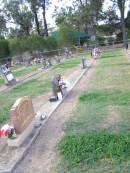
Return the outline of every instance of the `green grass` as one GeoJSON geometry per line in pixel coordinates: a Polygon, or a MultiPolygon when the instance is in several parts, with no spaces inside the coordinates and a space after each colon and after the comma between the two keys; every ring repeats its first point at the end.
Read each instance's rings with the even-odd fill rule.
{"type": "Polygon", "coordinates": [[[4,78],[3,80],[2,76],[0,76],[0,85],[1,87],[4,83],[4,78]]]}
{"type": "MultiPolygon", "coordinates": [[[[17,78],[25,75],[32,72],[36,71],[43,66],[40,64],[39,65],[35,65],[27,67],[22,68],[21,70],[15,71],[13,73],[13,70],[15,70],[14,67],[12,71],[15,78],[17,78]]],[[[76,58],[73,62],[73,59],[66,60],[66,61],[65,65],[64,63],[62,63],[59,65],[53,68],[61,68],[63,69],[75,67],[75,65],[79,64],[80,62],[81,64],[81,60],[77,58],[77,60],[76,58]]],[[[4,79],[3,81],[2,76],[0,76],[0,86],[4,85],[4,79]]],[[[87,59],[90,59],[90,55],[91,54],[87,53],[87,59]]]]}
{"type": "Polygon", "coordinates": [[[36,78],[32,79],[28,81],[23,84],[18,85],[9,91],[5,93],[0,95],[0,123],[2,123],[6,122],[9,118],[9,111],[12,105],[15,101],[18,98],[24,96],[28,96],[35,97],[45,93],[46,92],[51,88],[51,82],[52,76],[53,76],[58,73],[64,74],[65,71],[70,69],[76,66],[80,63],[81,63],[81,57],[76,57],[74,58],[64,62],[63,63],[56,66],[43,75],[40,76],[36,78]]]}
{"type": "Polygon", "coordinates": [[[41,69],[42,65],[32,65],[34,66],[26,67],[18,71],[14,71],[13,73],[16,79],[17,78],[21,76],[25,75],[34,71],[37,71],[40,67],[41,69]]]}
{"type": "Polygon", "coordinates": [[[129,135],[130,127],[130,79],[130,63],[128,59],[124,56],[121,49],[116,49],[104,53],[98,64],[95,72],[92,78],[89,83],[87,90],[82,93],[79,99],[77,107],[73,114],[72,118],[65,124],[64,128],[66,135],[60,143],[59,145],[59,149],[61,156],[61,162],[58,166],[58,171],[64,173],[105,173],[103,172],[112,173],[129,173],[130,165],[130,133],[129,135]]]}
{"type": "Polygon", "coordinates": [[[67,159],[71,165],[72,166],[76,165],[78,163],[83,164],[83,162],[87,164],[92,164],[101,159],[105,159],[104,158],[122,161],[127,161],[125,160],[130,159],[130,134],[113,134],[105,132],[97,132],[99,133],[94,132],[93,133],[89,133],[84,135],[76,136],[75,135],[71,136],[66,136],[64,139],[60,144],[60,151],[63,156],[64,154],[65,159],[67,159]]]}

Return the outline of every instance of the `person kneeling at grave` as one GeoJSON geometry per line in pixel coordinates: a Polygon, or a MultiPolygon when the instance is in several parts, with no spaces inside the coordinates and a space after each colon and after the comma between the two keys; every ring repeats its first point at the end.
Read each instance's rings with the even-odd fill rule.
{"type": "Polygon", "coordinates": [[[52,81],[52,89],[53,95],[50,99],[50,101],[57,101],[57,100],[62,98],[65,94],[65,89],[67,88],[63,80],[64,79],[62,79],[60,74],[59,74],[55,76],[52,81]]]}

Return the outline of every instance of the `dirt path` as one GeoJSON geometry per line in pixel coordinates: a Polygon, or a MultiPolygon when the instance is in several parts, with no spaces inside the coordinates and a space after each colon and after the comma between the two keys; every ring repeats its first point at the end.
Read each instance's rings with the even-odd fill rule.
{"type": "Polygon", "coordinates": [[[57,110],[53,114],[46,123],[42,129],[40,134],[35,142],[34,142],[25,158],[23,159],[19,165],[15,170],[14,173],[48,173],[52,172],[51,169],[54,165],[54,164],[57,159],[57,150],[56,148],[59,141],[63,136],[64,135],[63,126],[66,120],[68,120],[72,114],[73,111],[75,107],[79,96],[82,91],[86,90],[89,80],[91,77],[95,69],[93,64],[93,68],[90,69],[82,78],[79,82],[65,99],[64,101],[57,110]]]}

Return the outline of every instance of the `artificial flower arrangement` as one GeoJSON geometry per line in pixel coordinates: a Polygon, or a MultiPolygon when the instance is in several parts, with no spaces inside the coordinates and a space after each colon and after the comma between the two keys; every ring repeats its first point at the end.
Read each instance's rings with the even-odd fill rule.
{"type": "Polygon", "coordinates": [[[7,124],[6,124],[2,126],[0,130],[0,137],[5,136],[11,139],[17,138],[16,137],[16,135],[14,127],[10,126],[7,124]]]}

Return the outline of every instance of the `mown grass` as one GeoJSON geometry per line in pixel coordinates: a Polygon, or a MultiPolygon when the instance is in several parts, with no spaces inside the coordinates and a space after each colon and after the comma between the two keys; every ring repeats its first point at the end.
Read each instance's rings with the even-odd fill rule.
{"type": "Polygon", "coordinates": [[[115,159],[121,161],[125,161],[128,159],[130,159],[130,134],[114,134],[108,133],[104,131],[105,132],[101,132],[95,133],[97,132],[90,133],[83,135],[78,136],[72,135],[74,136],[66,136],[62,142],[60,144],[60,151],[63,156],[64,154],[64,158],[68,160],[71,165],[72,166],[73,166],[80,163],[81,164],[83,164],[83,162],[87,164],[92,164],[101,159],[107,158],[108,159],[115,159]]]}
{"type": "MultiPolygon", "coordinates": [[[[12,71],[15,78],[17,78],[25,75],[32,72],[36,71],[43,66],[40,64],[31,66],[27,67],[24,67],[20,70],[17,71],[17,70],[14,69],[16,68],[12,68],[12,71]],[[16,71],[13,71],[14,70],[16,71]]],[[[79,64],[80,63],[78,58],[73,61],[73,59],[68,59],[68,62],[67,59],[65,64],[63,63],[62,63],[59,65],[53,68],[63,68],[63,69],[75,67],[75,65],[79,64]]],[[[0,86],[4,85],[4,81],[2,76],[0,74],[0,86]]],[[[87,53],[86,55],[87,59],[90,59],[90,53],[87,53]]]]}
{"type": "Polygon", "coordinates": [[[2,76],[0,76],[0,85],[1,87],[4,83],[4,78],[3,80],[2,76]]]}
{"type": "Polygon", "coordinates": [[[25,68],[18,71],[14,71],[13,73],[16,79],[17,78],[21,76],[25,75],[34,71],[36,71],[43,66],[40,64],[38,65],[34,65],[29,67],[25,67],[25,68]]]}
{"type": "Polygon", "coordinates": [[[130,101],[130,79],[130,63],[124,55],[121,49],[118,49],[105,52],[102,57],[99,61],[99,63],[86,91],[82,93],[79,99],[79,102],[72,118],[66,123],[64,128],[66,135],[60,143],[59,148],[62,158],[58,168],[58,172],[71,173],[102,173],[106,172],[117,173],[128,173],[130,168],[130,132],[130,107],[129,109],[130,101]]]}
{"type": "Polygon", "coordinates": [[[12,105],[15,101],[17,98],[28,95],[28,96],[35,97],[45,93],[46,92],[51,88],[51,82],[50,82],[53,76],[58,73],[63,74],[65,71],[70,69],[76,66],[81,63],[81,56],[79,56],[64,62],[58,65],[43,75],[40,76],[36,78],[32,79],[28,81],[23,84],[18,85],[9,91],[5,93],[0,95],[0,123],[2,123],[6,122],[9,118],[9,111],[12,105]]]}

